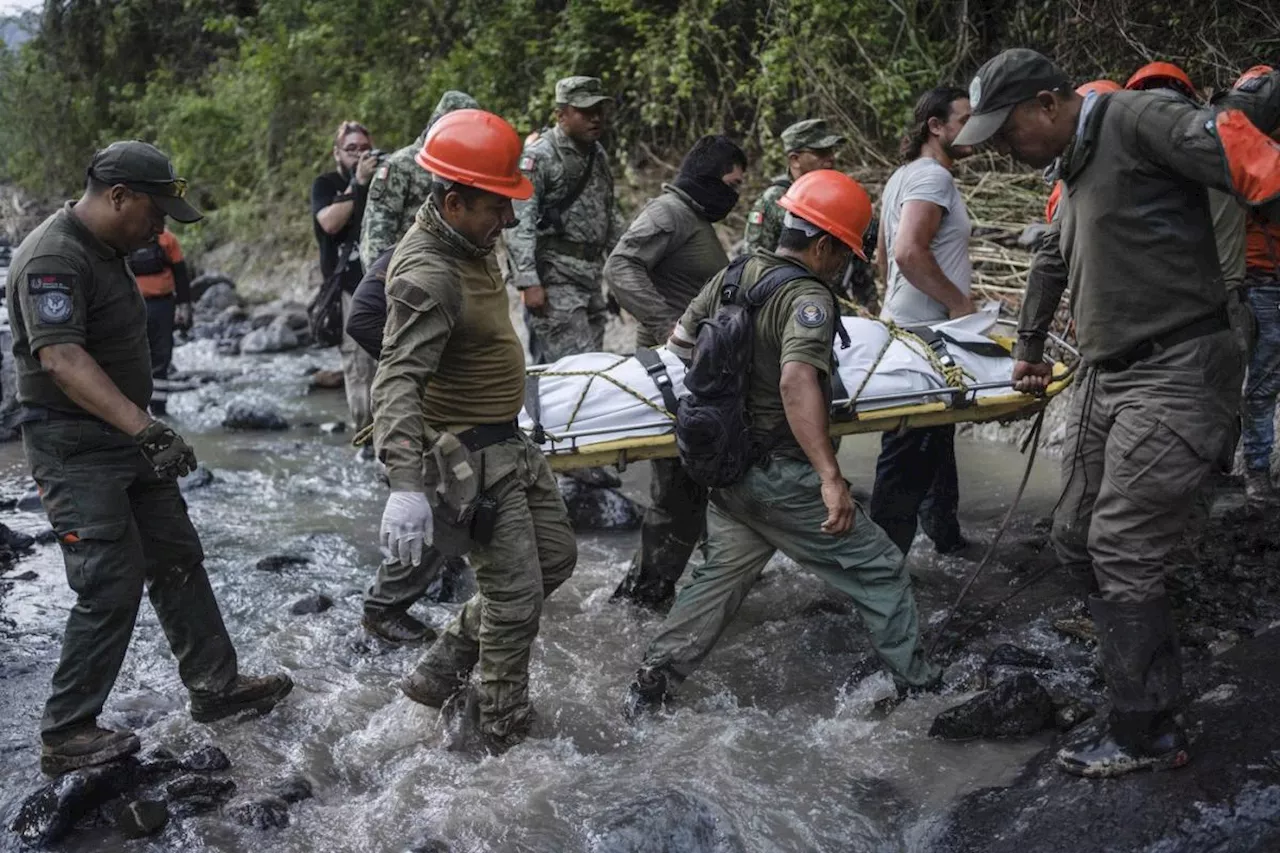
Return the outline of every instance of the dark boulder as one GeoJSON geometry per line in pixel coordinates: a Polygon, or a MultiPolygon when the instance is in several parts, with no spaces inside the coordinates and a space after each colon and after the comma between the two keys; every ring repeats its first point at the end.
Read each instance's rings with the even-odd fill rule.
{"type": "Polygon", "coordinates": [[[1044,655],[1029,651],[1013,644],[1005,643],[994,649],[987,659],[986,663],[987,667],[1004,666],[1041,669],[1048,670],[1054,667],[1053,661],[1044,655]]]}
{"type": "Polygon", "coordinates": [[[1033,675],[1024,673],[1005,681],[962,704],[951,708],[938,715],[929,731],[929,736],[952,740],[964,740],[978,738],[1012,738],[1028,736],[1054,725],[1054,706],[1050,696],[1033,675]]]}
{"type": "Polygon", "coordinates": [[[296,601],[290,606],[289,611],[292,615],[309,615],[318,614],[326,611],[334,606],[334,600],[325,594],[316,593],[304,597],[296,601]]]}
{"type": "Polygon", "coordinates": [[[34,485],[18,499],[16,506],[16,510],[27,512],[44,512],[42,501],[38,490],[34,485]]]}
{"type": "Polygon", "coordinates": [[[195,297],[195,313],[202,318],[211,318],[217,316],[226,309],[239,304],[239,298],[234,289],[233,285],[227,280],[210,283],[199,297],[195,297]]]}
{"type": "Polygon", "coordinates": [[[285,352],[296,349],[304,344],[298,333],[290,328],[285,317],[277,317],[264,328],[254,329],[244,336],[240,343],[240,353],[245,354],[265,354],[285,352]]]}
{"type": "Polygon", "coordinates": [[[234,291],[234,282],[229,276],[216,272],[209,272],[195,277],[190,283],[191,298],[198,302],[211,287],[222,284],[234,291]]]}
{"type": "Polygon", "coordinates": [[[183,816],[213,811],[231,799],[235,794],[237,786],[233,779],[211,777],[206,775],[188,774],[165,785],[165,794],[169,801],[172,813],[179,816],[183,816]]]}
{"type": "Polygon", "coordinates": [[[729,815],[716,804],[688,792],[672,790],[647,796],[609,808],[588,820],[588,850],[592,853],[741,853],[746,849],[729,815]]]}
{"type": "Polygon", "coordinates": [[[19,531],[15,531],[0,522],[0,545],[16,552],[24,552],[30,550],[36,543],[35,537],[19,531]]]}
{"type": "Polygon", "coordinates": [[[311,562],[310,558],[304,556],[292,554],[277,554],[260,558],[255,565],[255,570],[269,572],[279,572],[287,569],[308,566],[311,562]]]}
{"type": "Polygon", "coordinates": [[[219,747],[208,745],[188,752],[179,759],[180,768],[189,772],[207,773],[218,772],[228,769],[231,765],[230,759],[219,747]]]}
{"type": "Polygon", "coordinates": [[[214,474],[207,468],[200,464],[196,469],[186,476],[179,478],[178,483],[180,488],[183,492],[187,492],[208,487],[217,481],[214,474]]]}
{"type": "Polygon", "coordinates": [[[589,485],[569,477],[561,477],[558,485],[565,501],[571,523],[576,531],[607,530],[632,530],[639,529],[644,513],[635,503],[613,488],[589,485]]]}
{"type": "Polygon", "coordinates": [[[76,823],[113,799],[132,789],[139,781],[139,762],[132,757],[115,762],[70,772],[47,784],[27,797],[8,827],[21,841],[34,846],[42,846],[56,842],[72,830],[76,823]]]}
{"type": "Polygon", "coordinates": [[[255,404],[240,400],[232,402],[227,406],[222,423],[222,427],[233,430],[258,430],[275,431],[288,430],[289,424],[279,411],[269,404],[255,404]]]}
{"type": "Polygon", "coordinates": [[[224,816],[236,823],[249,828],[263,830],[287,828],[290,822],[288,803],[278,797],[266,794],[256,794],[237,798],[226,805],[223,810],[224,816]]]}
{"type": "Polygon", "coordinates": [[[269,784],[266,788],[266,793],[279,798],[289,804],[297,803],[312,798],[314,794],[312,784],[306,776],[300,773],[292,773],[269,784]]]}
{"type": "Polygon", "coordinates": [[[169,819],[169,812],[166,803],[152,800],[137,800],[122,806],[115,816],[116,828],[128,839],[140,839],[155,834],[164,828],[169,819]]]}
{"type": "Polygon", "coordinates": [[[342,370],[330,370],[318,369],[310,374],[309,390],[340,390],[344,388],[345,378],[342,370]]]}

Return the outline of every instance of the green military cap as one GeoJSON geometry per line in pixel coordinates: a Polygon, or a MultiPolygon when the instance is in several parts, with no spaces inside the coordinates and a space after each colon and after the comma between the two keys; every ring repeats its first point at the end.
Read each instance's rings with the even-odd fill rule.
{"type": "Polygon", "coordinates": [[[1039,92],[1059,89],[1069,86],[1069,79],[1065,73],[1046,57],[1035,51],[1023,47],[1004,51],[984,64],[970,83],[969,94],[972,114],[953,144],[965,146],[980,144],[991,138],[1003,125],[1011,112],[1018,104],[1035,98],[1039,92]]]}
{"type": "Polygon", "coordinates": [[[560,106],[570,106],[581,109],[589,109],[603,102],[613,102],[612,98],[602,92],[602,84],[599,78],[584,76],[571,76],[558,81],[555,88],[555,96],[556,104],[560,106]]]}
{"type": "Polygon", "coordinates": [[[783,130],[781,136],[785,152],[789,154],[803,149],[818,150],[834,148],[844,143],[845,138],[830,131],[825,119],[808,119],[796,123],[783,130]]]}
{"type": "Polygon", "coordinates": [[[185,200],[187,181],[176,174],[169,158],[153,145],[137,140],[114,142],[95,154],[88,169],[89,176],[108,185],[122,184],[135,191],[151,195],[155,203],[165,214],[179,222],[188,223],[200,220],[203,215],[185,200]]]}
{"type": "Polygon", "coordinates": [[[442,117],[451,112],[462,109],[479,109],[480,105],[473,97],[466,93],[455,90],[447,90],[442,96],[438,102],[429,121],[428,128],[442,117]]]}

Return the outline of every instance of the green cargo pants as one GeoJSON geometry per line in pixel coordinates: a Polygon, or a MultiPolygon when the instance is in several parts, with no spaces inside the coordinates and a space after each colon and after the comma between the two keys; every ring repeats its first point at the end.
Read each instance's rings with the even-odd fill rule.
{"type": "Polygon", "coordinates": [[[69,585],[78,595],[70,614],[41,729],[46,736],[94,724],[118,675],[130,641],[144,585],[177,661],[182,682],[193,692],[222,692],[237,675],[237,660],[203,565],[203,551],[176,482],[158,477],[131,438],[100,421],[88,419],[56,419],[23,425],[24,448],[51,524],[60,541],[69,585]]]}
{"type": "Polygon", "coordinates": [[[1107,372],[1090,367],[1081,378],[1070,415],[1063,464],[1063,491],[1054,516],[1052,539],[1061,562],[1074,566],[1091,565],[1103,597],[1112,602],[1140,603],[1163,597],[1165,561],[1185,533],[1199,492],[1222,457],[1238,407],[1242,374],[1241,360],[1231,331],[1221,331],[1167,349],[1124,370],[1107,372]]]}
{"type": "Polygon", "coordinates": [[[473,467],[479,467],[478,455],[484,454],[485,491],[498,501],[497,516],[491,543],[473,546],[469,555],[479,591],[445,629],[418,665],[445,674],[470,671],[478,661],[480,673],[480,728],[486,733],[501,738],[523,735],[532,721],[528,690],[528,672],[532,645],[538,633],[543,600],[570,577],[577,562],[577,545],[555,477],[540,450],[525,437],[498,442],[473,455],[473,467]]]}
{"type": "Polygon", "coordinates": [[[753,467],[739,484],[712,492],[708,515],[707,562],[694,570],[645,655],[644,666],[668,669],[676,683],[685,680],[712,649],[773,554],[780,551],[851,598],[871,633],[873,646],[900,685],[922,686],[936,679],[940,669],[926,660],[921,643],[916,604],[902,554],[885,533],[859,507],[852,530],[838,537],[820,531],[828,513],[821,497],[819,476],[809,463],[777,456],[766,465],[753,467]]]}

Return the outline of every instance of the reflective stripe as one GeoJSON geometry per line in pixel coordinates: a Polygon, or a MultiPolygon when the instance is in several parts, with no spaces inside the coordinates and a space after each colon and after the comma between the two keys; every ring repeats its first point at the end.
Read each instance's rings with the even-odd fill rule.
{"type": "Polygon", "coordinates": [[[1243,112],[1231,109],[1220,112],[1216,119],[1216,128],[1227,164],[1229,176],[1234,190],[1243,201],[1252,205],[1259,205],[1280,197],[1280,145],[1255,127],[1243,112]]]}

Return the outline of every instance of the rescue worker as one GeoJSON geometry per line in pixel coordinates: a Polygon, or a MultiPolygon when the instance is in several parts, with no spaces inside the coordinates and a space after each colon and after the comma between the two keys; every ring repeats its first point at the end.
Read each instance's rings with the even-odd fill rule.
{"type": "MultiPolygon", "coordinates": [[[[1052,182],[1052,190],[1046,203],[1045,216],[1046,223],[1053,221],[1062,191],[1062,183],[1057,177],[1059,164],[1055,162],[1046,171],[1046,182],[1052,182]]],[[[1084,98],[1092,92],[1103,93],[1118,91],[1122,88],[1119,84],[1107,79],[1099,79],[1078,86],[1075,92],[1084,98]]]]}
{"type": "Polygon", "coordinates": [[[84,194],[41,223],[15,251],[6,289],[17,371],[24,449],[64,557],[69,585],[77,594],[62,641],[62,652],[43,717],[41,769],[52,776],[138,752],[140,742],[134,733],[103,729],[96,724],[128,650],[144,586],[178,663],[179,674],[190,695],[190,713],[197,722],[209,722],[245,711],[267,712],[290,691],[293,682],[284,674],[254,679],[238,674],[237,659],[203,565],[203,552],[175,479],[195,469],[195,452],[173,429],[144,412],[153,392],[145,304],[124,258],[161,234],[166,216],[189,223],[202,217],[184,198],[187,181],[176,176],[167,157],[146,142],[115,142],[93,155],[84,194]]]}
{"type": "MultiPolygon", "coordinates": [[[[747,167],[747,157],[739,146],[726,136],[705,136],[698,140],[685,157],[674,180],[641,210],[610,255],[604,270],[612,295],[638,320],[637,346],[650,349],[665,343],[685,309],[707,281],[729,262],[714,227],[735,207],[747,167]]],[[[651,461],[651,503],[644,516],[638,549],[626,576],[613,595],[656,610],[669,605],[675,586],[705,526],[706,490],[689,478],[675,458],[651,461]]]]}
{"type": "Polygon", "coordinates": [[[431,197],[395,251],[387,273],[388,316],[373,391],[375,444],[392,486],[379,531],[384,552],[405,564],[420,564],[433,540],[447,555],[470,551],[479,591],[444,630],[401,686],[411,700],[437,709],[463,688],[479,662],[479,732],[489,749],[499,753],[525,738],[534,719],[528,693],[529,661],[544,599],[569,577],[577,560],[576,543],[556,481],[542,453],[515,425],[525,397],[524,353],[509,317],[507,294],[492,250],[501,232],[514,222],[512,199],[528,199],[534,188],[518,169],[522,146],[515,130],[497,115],[465,108],[443,117],[428,134],[418,163],[434,175],[431,197]]]}
{"type": "Polygon", "coordinates": [[[782,131],[781,138],[787,161],[787,172],[774,178],[749,212],[743,239],[745,252],[761,249],[772,251],[776,248],[785,212],[777,203],[798,177],[818,169],[834,169],[838,149],[846,142],[845,138],[831,131],[825,119],[817,118],[796,122],[782,131]]]}
{"type": "MultiPolygon", "coordinates": [[[[816,170],[799,178],[778,201],[786,212],[776,251],[758,250],[748,259],[738,286],[746,293],[770,270],[785,264],[801,265],[811,274],[783,284],[754,312],[754,347],[746,407],[754,441],[769,449],[737,484],[711,490],[705,564],[694,569],[647,651],[626,699],[629,717],[661,705],[711,651],[772,556],[779,551],[849,596],[871,632],[872,643],[901,690],[931,688],[939,682],[939,668],[927,661],[921,645],[916,604],[901,550],[853,501],[828,434],[835,325],[839,318],[831,288],[839,281],[851,254],[863,255],[862,236],[871,216],[871,201],[855,180],[832,170],[816,170]]],[[[683,358],[691,359],[701,321],[717,314],[721,300],[722,271],[699,292],[676,326],[667,346],[683,358]]]]}
{"type": "Polygon", "coordinates": [[[971,84],[972,115],[956,144],[990,144],[1039,169],[1061,156],[1065,194],[1033,262],[1021,315],[1013,376],[1019,391],[1044,390],[1052,369],[1042,358],[1045,335],[1063,292],[1068,286],[1084,368],[1068,427],[1067,447],[1078,464],[1066,480],[1055,518],[1055,545],[1064,529],[1086,543],[1100,592],[1089,598],[1113,710],[1092,738],[1059,751],[1057,764],[1068,773],[1093,777],[1182,766],[1187,760],[1186,738],[1175,717],[1181,698],[1181,667],[1177,630],[1164,584],[1165,561],[1182,534],[1195,496],[1217,463],[1238,405],[1241,364],[1230,333],[1206,186],[1233,193],[1248,205],[1262,204],[1280,194],[1280,155],[1256,129],[1273,130],[1280,121],[1280,79],[1271,74],[1251,93],[1233,92],[1217,106],[1204,107],[1160,92],[1124,91],[1080,97],[1057,66],[1035,51],[1013,48],[985,63],[971,84]]]}
{"type": "Polygon", "coordinates": [[[604,261],[624,228],[615,203],[613,179],[604,147],[599,142],[606,125],[607,110],[614,100],[603,92],[599,78],[578,76],[561,79],[555,86],[556,125],[527,146],[519,166],[534,187],[532,197],[516,205],[518,224],[505,238],[510,259],[513,285],[520,291],[537,352],[533,353],[535,363],[552,362],[571,354],[602,351],[607,311],[601,281],[604,261]]]}
{"type": "Polygon", "coordinates": [[[166,227],[159,237],[129,254],[128,263],[146,303],[148,344],[151,361],[153,390],[149,406],[152,416],[162,417],[166,414],[173,346],[174,328],[186,331],[192,326],[191,276],[179,242],[173,232],[166,227]]]}
{"type": "MultiPolygon", "coordinates": [[[[1243,402],[1243,444],[1247,501],[1255,507],[1272,507],[1280,501],[1271,479],[1271,458],[1275,438],[1274,421],[1277,396],[1280,392],[1280,223],[1271,222],[1255,211],[1247,217],[1246,272],[1243,289],[1256,331],[1253,336],[1243,402]]],[[[1232,89],[1248,93],[1264,86],[1273,70],[1269,65],[1250,67],[1236,82],[1232,89]]],[[[1273,134],[1273,138],[1280,142],[1280,134],[1273,134]]]]}
{"type": "MultiPolygon", "coordinates": [[[[883,190],[877,261],[886,290],[881,318],[907,328],[920,327],[970,314],[975,310],[970,291],[973,268],[969,257],[970,217],[951,171],[955,162],[973,152],[953,142],[969,116],[969,100],[964,90],[943,86],[924,93],[915,104],[913,129],[903,138],[900,154],[905,164],[893,173],[883,190]]],[[[883,432],[869,514],[905,555],[910,551],[919,519],[939,554],[955,554],[967,546],[958,521],[959,492],[954,425],[883,432]]]]}
{"type": "Polygon", "coordinates": [[[359,249],[364,271],[369,271],[378,257],[387,249],[395,246],[412,224],[419,208],[427,199],[430,190],[431,176],[415,162],[429,130],[440,117],[454,110],[480,107],[474,98],[463,92],[448,90],[440,98],[426,126],[414,143],[397,150],[382,160],[374,172],[369,184],[359,240],[359,249]]]}

